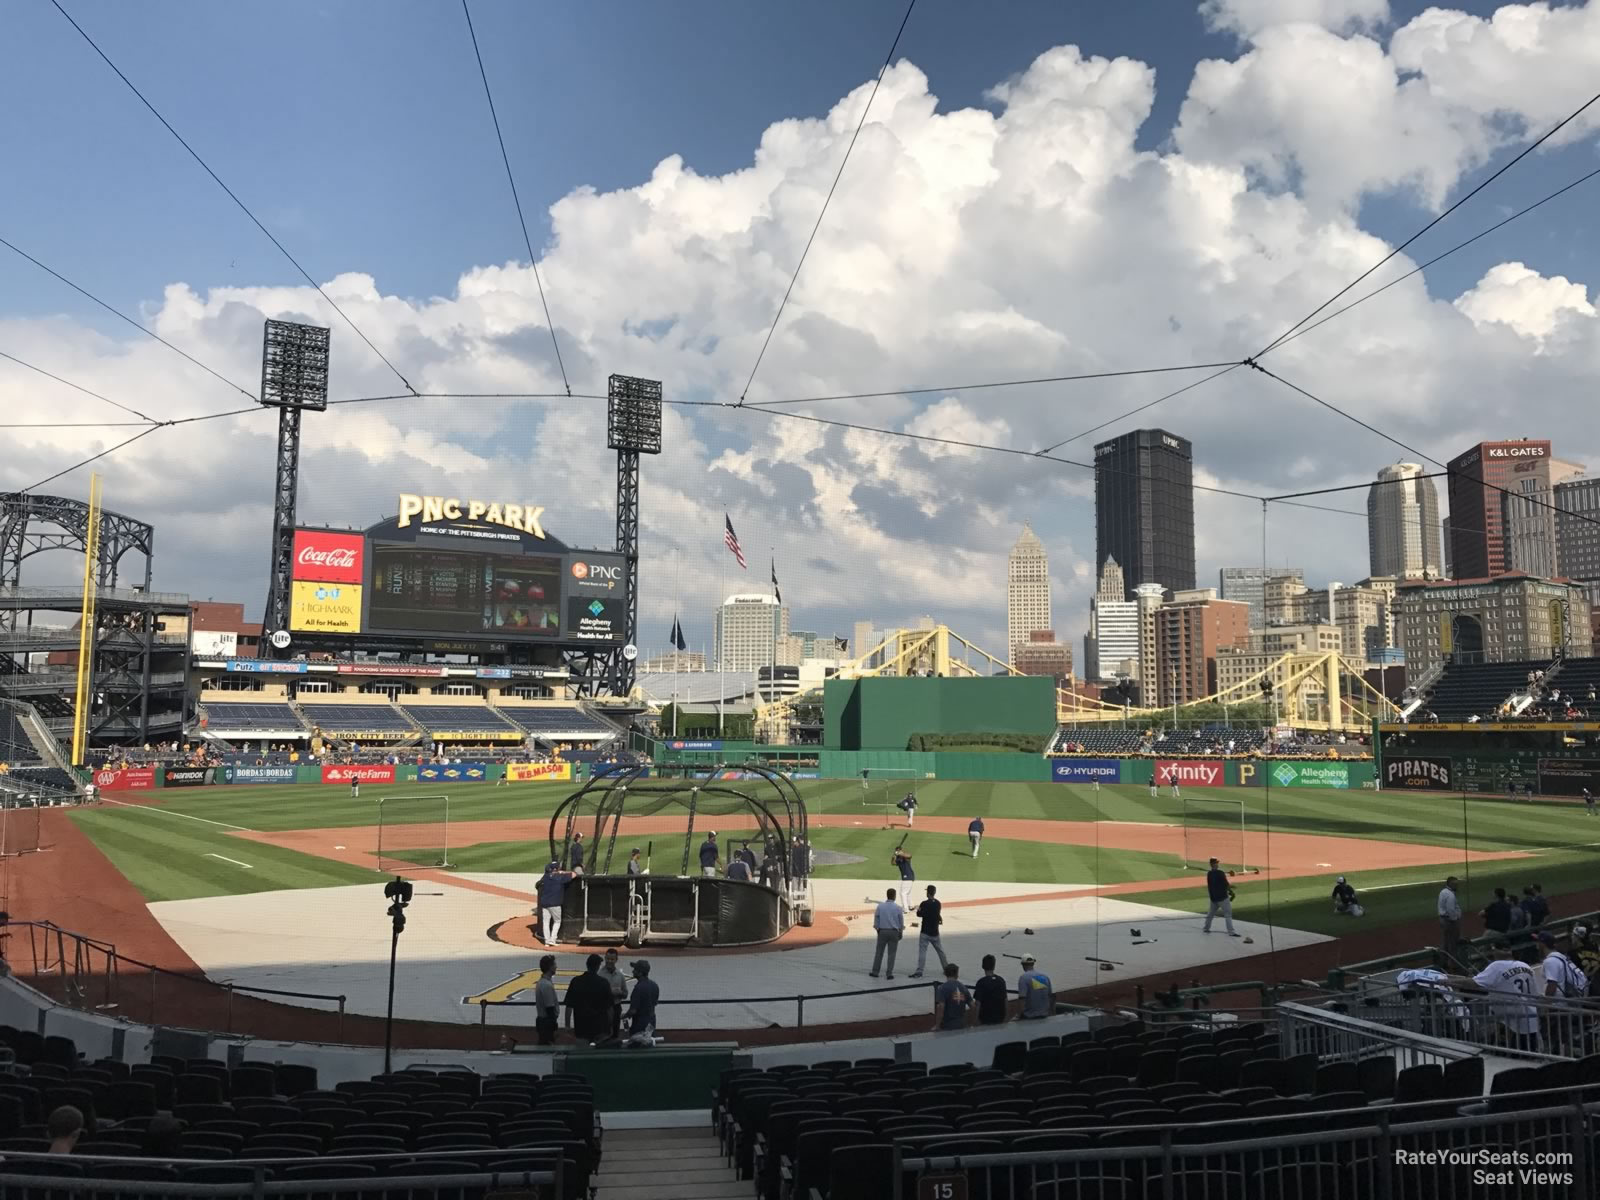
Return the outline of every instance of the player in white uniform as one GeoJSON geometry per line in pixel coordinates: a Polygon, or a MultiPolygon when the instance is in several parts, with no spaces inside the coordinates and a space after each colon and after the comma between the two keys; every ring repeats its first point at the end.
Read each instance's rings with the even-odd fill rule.
{"type": "Polygon", "coordinates": [[[84,797],[84,802],[88,804],[93,804],[97,796],[97,787],[92,781],[84,785],[83,793],[84,797]]]}

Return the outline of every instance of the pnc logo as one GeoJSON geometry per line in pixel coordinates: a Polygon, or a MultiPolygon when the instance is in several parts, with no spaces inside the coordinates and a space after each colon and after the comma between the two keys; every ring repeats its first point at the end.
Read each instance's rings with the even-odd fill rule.
{"type": "Polygon", "coordinates": [[[622,565],[576,561],[570,566],[570,573],[576,580],[585,581],[592,587],[603,586],[608,589],[613,589],[619,585],[623,577],[622,565]]]}
{"type": "Polygon", "coordinates": [[[587,564],[580,561],[572,564],[571,572],[574,577],[579,579],[583,579],[587,577],[589,573],[589,568],[587,564]]]}

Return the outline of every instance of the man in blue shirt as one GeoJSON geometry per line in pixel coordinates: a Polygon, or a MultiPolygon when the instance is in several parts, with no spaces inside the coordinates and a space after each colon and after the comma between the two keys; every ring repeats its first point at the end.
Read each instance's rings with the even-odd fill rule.
{"type": "Polygon", "coordinates": [[[959,966],[954,963],[947,963],[944,968],[945,982],[938,986],[936,997],[936,1007],[941,1017],[935,1024],[935,1030],[958,1030],[966,1027],[972,1004],[971,992],[959,980],[959,966]]]}
{"type": "Polygon", "coordinates": [[[562,919],[562,908],[566,886],[573,877],[572,873],[561,870],[558,860],[550,860],[536,886],[541,924],[542,942],[547,945],[558,944],[562,919]]]}
{"type": "Polygon", "coordinates": [[[972,849],[972,857],[978,857],[981,840],[985,829],[984,823],[981,817],[974,817],[967,828],[972,849]]]}
{"type": "Polygon", "coordinates": [[[1203,932],[1209,933],[1213,919],[1219,912],[1223,915],[1227,934],[1231,937],[1239,937],[1233,926],[1231,911],[1231,903],[1233,892],[1225,872],[1220,869],[1219,860],[1211,857],[1206,878],[1209,902],[1209,907],[1203,926],[1203,932]]]}
{"type": "Polygon", "coordinates": [[[581,830],[574,833],[569,852],[569,868],[576,873],[584,868],[585,849],[583,844],[581,830]]]}
{"type": "Polygon", "coordinates": [[[717,873],[717,864],[720,856],[715,831],[709,831],[706,840],[699,849],[699,860],[703,876],[714,877],[717,873]]]}
{"type": "Polygon", "coordinates": [[[629,1045],[652,1045],[656,1018],[656,1009],[660,992],[659,985],[650,979],[650,963],[646,960],[638,960],[631,964],[635,984],[630,1000],[627,1016],[629,1045]]]}
{"type": "Polygon", "coordinates": [[[736,854],[729,862],[726,869],[726,878],[735,881],[750,881],[750,873],[749,868],[742,856],[736,854]]]}
{"type": "Polygon", "coordinates": [[[1028,953],[1020,960],[1023,971],[1018,983],[1018,992],[1021,1003],[1019,1018],[1027,1020],[1042,1019],[1053,1014],[1054,1006],[1052,983],[1048,976],[1037,970],[1035,957],[1028,953]]]}

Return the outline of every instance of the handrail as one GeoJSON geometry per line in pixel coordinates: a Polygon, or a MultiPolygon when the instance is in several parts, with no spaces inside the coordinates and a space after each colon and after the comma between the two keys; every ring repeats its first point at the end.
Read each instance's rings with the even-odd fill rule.
{"type": "MultiPolygon", "coordinates": [[[[30,931],[30,945],[34,930],[46,933],[46,960],[48,964],[50,934],[57,940],[57,963],[63,977],[66,973],[64,941],[69,938],[80,947],[86,947],[106,956],[108,1005],[111,981],[124,965],[146,972],[152,978],[151,1017],[155,1016],[154,981],[163,976],[214,990],[228,997],[228,1033],[232,1032],[233,996],[240,993],[337,1003],[339,1032],[342,1036],[348,996],[331,994],[270,988],[186,973],[144,962],[117,951],[114,944],[90,936],[65,929],[50,921],[0,919],[0,930],[26,929],[30,931]]],[[[34,964],[33,978],[40,975],[37,946],[33,944],[34,964]]],[[[5,939],[0,938],[0,959],[9,959],[5,939]]]]}
{"type": "MultiPolygon", "coordinates": [[[[803,1028],[805,1003],[809,1000],[817,1001],[868,995],[879,995],[930,988],[936,992],[943,979],[909,984],[899,984],[889,987],[857,989],[826,993],[772,995],[755,997],[723,996],[700,998],[688,997],[661,998],[656,1001],[656,1006],[703,1004],[772,1004],[794,1002],[797,1008],[796,1028],[803,1028]]],[[[480,1030],[487,1030],[487,1012],[490,1007],[503,1008],[537,1008],[536,1000],[496,1000],[480,999],[480,1030]]],[[[1012,997],[1020,995],[1017,990],[1007,987],[1006,994],[1012,997]]]]}

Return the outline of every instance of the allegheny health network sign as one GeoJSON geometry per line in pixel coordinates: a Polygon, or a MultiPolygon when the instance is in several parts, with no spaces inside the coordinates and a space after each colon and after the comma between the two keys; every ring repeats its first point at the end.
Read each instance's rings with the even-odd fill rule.
{"type": "Polygon", "coordinates": [[[1349,789],[1351,785],[1349,763],[1334,761],[1279,761],[1271,764],[1265,772],[1257,772],[1253,782],[1263,786],[1262,774],[1269,775],[1274,786],[1287,787],[1349,789]]]}

